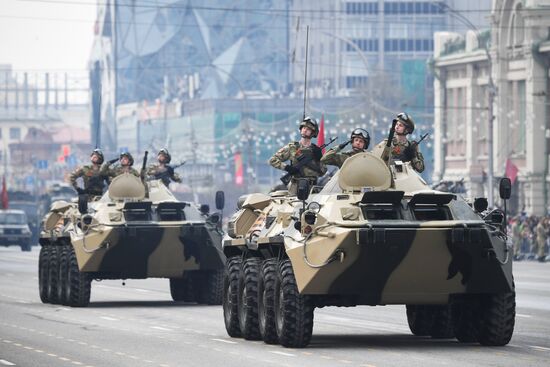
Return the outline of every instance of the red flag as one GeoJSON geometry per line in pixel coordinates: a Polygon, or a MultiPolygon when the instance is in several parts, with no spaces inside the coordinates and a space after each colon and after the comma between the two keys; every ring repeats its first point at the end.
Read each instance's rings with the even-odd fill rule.
{"type": "Polygon", "coordinates": [[[508,158],[506,162],[505,176],[509,178],[510,179],[512,184],[516,181],[519,169],[518,168],[512,161],[508,158]]]}
{"type": "Polygon", "coordinates": [[[242,185],[244,181],[243,172],[243,168],[242,153],[238,152],[234,154],[235,168],[235,184],[240,185],[242,185]]]}
{"type": "Polygon", "coordinates": [[[3,177],[2,186],[2,194],[1,192],[2,208],[4,209],[8,209],[9,207],[9,201],[7,189],[6,185],[5,176],[3,177]]]}
{"type": "MultiPolygon", "coordinates": [[[[317,145],[320,146],[324,144],[325,144],[324,127],[324,114],[322,114],[320,122],[319,132],[317,140],[317,145]]],[[[326,149],[324,147],[322,150],[323,154],[324,154],[326,149]]]]}

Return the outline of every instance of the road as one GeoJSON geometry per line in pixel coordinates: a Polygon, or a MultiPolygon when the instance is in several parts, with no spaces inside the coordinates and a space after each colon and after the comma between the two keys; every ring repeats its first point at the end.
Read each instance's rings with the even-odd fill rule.
{"type": "Polygon", "coordinates": [[[337,308],[316,309],[312,342],[306,349],[291,349],[228,337],[224,327],[221,306],[199,306],[171,301],[167,279],[157,279],[119,281],[92,282],[91,305],[86,308],[72,308],[41,303],[38,294],[37,264],[38,248],[34,247],[31,253],[23,253],[16,247],[0,249],[0,366],[142,366],[166,367],[171,366],[362,366],[547,366],[550,359],[550,263],[520,262],[513,265],[517,289],[517,312],[515,332],[510,344],[504,347],[483,347],[476,344],[462,344],[454,340],[440,340],[412,336],[408,328],[404,306],[337,308]]]}

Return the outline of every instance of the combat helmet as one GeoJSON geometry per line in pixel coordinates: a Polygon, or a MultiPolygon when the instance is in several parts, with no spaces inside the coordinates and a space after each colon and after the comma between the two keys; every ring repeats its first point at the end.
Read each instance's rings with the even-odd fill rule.
{"type": "Polygon", "coordinates": [[[364,129],[360,128],[357,128],[352,131],[350,138],[351,142],[356,137],[362,138],[364,140],[365,144],[364,148],[362,149],[366,150],[369,146],[370,142],[370,136],[368,132],[364,129]]]}
{"type": "Polygon", "coordinates": [[[303,120],[300,124],[299,126],[299,130],[301,130],[304,126],[309,128],[313,131],[312,138],[316,138],[318,136],[319,130],[318,124],[316,120],[312,117],[308,116],[305,116],[303,120]]]}
{"type": "Polygon", "coordinates": [[[171,160],[171,156],[168,150],[169,149],[163,148],[161,149],[160,149],[157,155],[157,157],[162,154],[166,157],[166,159],[164,163],[169,164],[171,160]]]}
{"type": "Polygon", "coordinates": [[[121,161],[123,157],[126,156],[129,160],[129,166],[132,166],[134,164],[134,160],[132,155],[128,152],[124,152],[120,154],[119,158],[121,161]]]}
{"type": "Polygon", "coordinates": [[[397,115],[396,120],[399,121],[404,124],[407,130],[406,134],[411,134],[414,130],[415,129],[415,125],[414,121],[410,115],[404,112],[402,112],[397,115]]]}
{"type": "Polygon", "coordinates": [[[98,164],[102,164],[104,161],[104,155],[100,148],[99,150],[98,148],[94,149],[90,155],[91,158],[94,154],[98,156],[99,157],[98,164]]]}

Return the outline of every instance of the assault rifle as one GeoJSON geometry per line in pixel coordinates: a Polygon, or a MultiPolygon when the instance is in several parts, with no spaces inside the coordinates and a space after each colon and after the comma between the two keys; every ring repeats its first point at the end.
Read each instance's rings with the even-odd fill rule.
{"type": "Polygon", "coordinates": [[[174,170],[182,166],[186,163],[186,161],[182,161],[181,163],[171,166],[172,165],[167,165],[165,166],[165,170],[161,172],[156,172],[152,177],[154,180],[159,179],[167,186],[169,185],[171,178],[174,174],[174,170]]]}
{"type": "MultiPolygon", "coordinates": [[[[313,154],[303,154],[297,157],[298,163],[292,167],[299,171],[297,172],[303,175],[303,168],[309,165],[314,159],[313,154]]],[[[293,174],[289,173],[284,174],[280,179],[284,185],[288,185],[293,175],[293,174]]],[[[321,151],[328,146],[334,142],[338,138],[336,137],[329,140],[329,142],[322,145],[318,147],[321,151]]]]}
{"type": "Polygon", "coordinates": [[[389,167],[390,163],[391,151],[391,147],[393,139],[395,132],[395,127],[398,119],[394,119],[392,123],[384,149],[381,155],[381,158],[389,167]]]}

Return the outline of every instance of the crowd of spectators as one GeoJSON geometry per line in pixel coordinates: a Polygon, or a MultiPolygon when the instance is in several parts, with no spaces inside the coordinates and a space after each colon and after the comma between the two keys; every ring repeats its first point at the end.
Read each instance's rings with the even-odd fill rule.
{"type": "Polygon", "coordinates": [[[516,261],[523,260],[537,260],[541,262],[549,261],[548,250],[550,243],[550,216],[530,216],[523,213],[522,214],[511,217],[508,223],[511,242],[514,253],[514,258],[516,261]]]}

